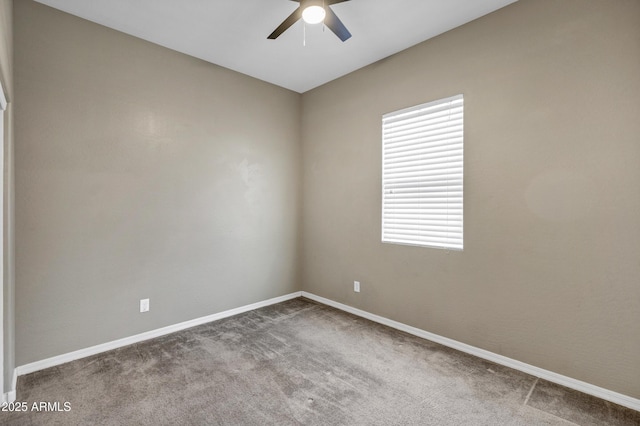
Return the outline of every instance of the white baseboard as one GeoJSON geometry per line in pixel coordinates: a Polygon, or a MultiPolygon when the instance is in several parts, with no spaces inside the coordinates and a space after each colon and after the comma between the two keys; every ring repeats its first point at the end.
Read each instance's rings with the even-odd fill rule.
{"type": "Polygon", "coordinates": [[[635,398],[600,387],[547,370],[519,361],[482,349],[414,327],[374,314],[307,292],[303,291],[302,296],[309,299],[350,313],[370,320],[443,345],[514,369],[548,381],[594,396],[640,412],[640,399],[635,398]]]}
{"type": "Polygon", "coordinates": [[[10,403],[15,402],[16,398],[16,387],[17,379],[16,370],[14,369],[12,376],[12,380],[11,391],[7,392],[2,395],[2,402],[5,403],[10,403]]]}
{"type": "Polygon", "coordinates": [[[10,403],[15,402],[16,398],[16,391],[14,390],[3,394],[2,401],[4,403],[10,403]]]}
{"type": "MultiPolygon", "coordinates": [[[[151,339],[196,326],[256,309],[285,301],[296,298],[301,296],[301,292],[295,292],[286,295],[251,304],[203,317],[198,318],[131,336],[53,357],[23,365],[16,367],[14,377],[31,373],[44,369],[125,346],[151,339]]],[[[16,387],[14,382],[13,392],[15,400],[15,391],[16,387]]]]}

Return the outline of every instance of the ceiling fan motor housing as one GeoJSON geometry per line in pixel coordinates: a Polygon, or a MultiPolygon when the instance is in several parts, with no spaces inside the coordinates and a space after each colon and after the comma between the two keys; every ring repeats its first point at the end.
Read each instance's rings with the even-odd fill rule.
{"type": "Polygon", "coordinates": [[[302,9],[306,9],[307,7],[314,6],[319,6],[323,8],[324,8],[325,4],[324,0],[301,0],[301,5],[302,9]]]}

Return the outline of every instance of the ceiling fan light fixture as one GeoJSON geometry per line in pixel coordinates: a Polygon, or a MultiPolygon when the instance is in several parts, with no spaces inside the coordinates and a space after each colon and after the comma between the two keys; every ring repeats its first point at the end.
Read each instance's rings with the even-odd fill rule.
{"type": "Polygon", "coordinates": [[[326,15],[326,11],[322,6],[316,5],[310,5],[305,8],[302,12],[302,17],[304,21],[308,24],[317,24],[323,22],[326,15]]]}
{"type": "Polygon", "coordinates": [[[306,24],[317,24],[321,22],[343,42],[349,39],[352,35],[331,8],[331,5],[347,2],[351,0],[292,0],[300,3],[300,6],[283,21],[267,38],[272,40],[277,38],[284,32],[301,19],[306,24]]]}

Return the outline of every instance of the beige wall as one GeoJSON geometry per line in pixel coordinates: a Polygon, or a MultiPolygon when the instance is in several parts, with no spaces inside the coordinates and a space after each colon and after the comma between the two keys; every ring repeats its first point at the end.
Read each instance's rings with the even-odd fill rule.
{"type": "Polygon", "coordinates": [[[12,88],[13,77],[12,74],[12,50],[13,46],[12,33],[12,0],[0,0],[0,79],[5,90],[6,91],[10,92],[12,88]]]}
{"type": "Polygon", "coordinates": [[[300,290],[298,272],[300,95],[117,32],[30,1],[15,2],[16,182],[16,365],[23,364],[300,290]],[[137,310],[140,298],[150,298],[151,312],[142,315],[137,310]]]}
{"type": "Polygon", "coordinates": [[[633,0],[602,1],[566,0],[524,0],[303,95],[303,233],[304,237],[303,286],[304,290],[515,359],[638,398],[640,394],[640,66],[640,2],[633,0]],[[381,179],[381,117],[384,113],[461,93],[465,95],[465,250],[457,252],[380,243],[381,179]],[[362,281],[362,293],[353,293],[353,280],[362,281]]]}
{"type": "Polygon", "coordinates": [[[3,343],[2,348],[4,352],[4,391],[11,390],[14,364],[14,355],[13,298],[14,291],[13,280],[13,247],[12,243],[13,233],[13,108],[12,100],[13,88],[13,35],[12,0],[0,0],[0,80],[8,102],[7,108],[4,114],[4,147],[4,163],[3,214],[3,266],[2,271],[3,275],[3,313],[3,343]]]}

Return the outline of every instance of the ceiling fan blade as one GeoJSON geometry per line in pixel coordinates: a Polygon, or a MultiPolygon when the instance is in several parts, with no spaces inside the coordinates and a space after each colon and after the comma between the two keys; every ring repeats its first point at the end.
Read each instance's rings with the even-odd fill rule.
{"type": "Polygon", "coordinates": [[[326,14],[324,22],[326,26],[334,32],[343,42],[350,38],[351,34],[330,7],[326,7],[326,14]]]}
{"type": "Polygon", "coordinates": [[[285,31],[301,18],[302,14],[302,8],[298,7],[295,11],[280,24],[268,37],[268,39],[275,39],[281,35],[285,31]]]}
{"type": "Polygon", "coordinates": [[[325,5],[330,5],[345,2],[351,0],[325,0],[325,5]]]}

